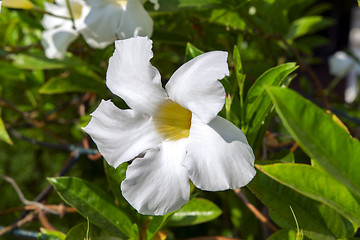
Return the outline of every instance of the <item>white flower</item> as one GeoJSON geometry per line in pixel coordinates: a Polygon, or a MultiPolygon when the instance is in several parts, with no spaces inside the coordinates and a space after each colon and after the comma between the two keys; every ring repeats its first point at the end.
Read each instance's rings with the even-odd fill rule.
{"type": "Polygon", "coordinates": [[[85,13],[89,11],[89,7],[85,3],[83,0],[69,0],[71,10],[74,18],[74,22],[75,26],[73,26],[73,23],[70,18],[70,14],[68,9],[66,0],[55,0],[55,4],[44,2],[45,10],[50,13],[56,15],[56,16],[45,14],[42,21],[42,24],[45,29],[42,34],[42,44],[45,50],[45,53],[48,58],[55,58],[60,59],[64,58],[66,52],[68,47],[79,35],[77,30],[81,24],[84,18],[85,13]]]}
{"type": "Polygon", "coordinates": [[[144,8],[142,4],[139,0],[86,0],[87,4],[92,8],[85,18],[80,30],[81,35],[82,34],[89,45],[95,48],[103,48],[111,44],[117,39],[123,39],[135,36],[151,36],[153,29],[153,21],[144,8]]]}
{"type": "Polygon", "coordinates": [[[219,80],[229,74],[226,52],[216,51],[205,53],[187,62],[176,71],[163,90],[159,71],[149,62],[152,57],[152,41],[145,36],[115,41],[115,51],[109,62],[106,84],[112,92],[123,99],[131,109],[123,110],[116,107],[110,100],[101,102],[99,106],[92,114],[92,119],[84,129],[93,139],[101,153],[109,164],[115,167],[140,155],[145,155],[141,158],[136,158],[128,167],[125,180],[121,184],[122,193],[129,203],[142,214],[161,215],[177,210],[189,200],[190,190],[189,178],[200,190],[215,191],[238,188],[247,184],[255,175],[253,152],[241,130],[228,121],[217,115],[225,103],[225,91],[219,80]]]}
{"type": "MultiPolygon", "coordinates": [[[[354,102],[358,95],[359,87],[358,78],[360,74],[360,64],[355,61],[353,57],[342,51],[337,51],[334,55],[330,56],[328,61],[330,74],[331,74],[339,78],[347,77],[346,82],[344,97],[345,97],[345,102],[350,104],[354,102]]],[[[352,52],[356,57],[360,57],[360,51],[356,49],[353,49],[352,52]]]]}
{"type": "Polygon", "coordinates": [[[153,21],[144,8],[142,4],[139,0],[70,0],[70,5],[74,20],[74,25],[70,18],[70,14],[67,5],[66,0],[55,0],[55,4],[44,2],[46,11],[54,15],[45,14],[42,23],[45,29],[42,35],[43,36],[42,43],[47,57],[60,59],[64,58],[66,52],[69,45],[78,37],[79,33],[83,35],[86,42],[93,48],[104,48],[111,44],[117,39],[122,39],[134,36],[151,36],[153,29],[153,21]],[[55,16],[57,16],[61,16],[69,19],[60,18],[55,16]]]}

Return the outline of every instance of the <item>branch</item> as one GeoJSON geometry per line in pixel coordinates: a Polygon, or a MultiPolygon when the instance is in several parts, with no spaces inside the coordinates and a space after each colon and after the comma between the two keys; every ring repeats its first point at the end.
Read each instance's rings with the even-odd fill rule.
{"type": "Polygon", "coordinates": [[[239,189],[235,189],[234,191],[238,197],[242,200],[252,213],[263,223],[273,231],[275,232],[279,230],[280,229],[276,226],[266,217],[253,205],[241,191],[240,187],[239,189]]]}
{"type": "Polygon", "coordinates": [[[59,215],[59,213],[58,212],[47,207],[39,202],[34,201],[30,201],[25,198],[19,187],[14,180],[10,177],[2,175],[0,175],[0,179],[1,178],[10,183],[16,192],[21,202],[25,205],[32,205],[37,207],[41,210],[57,215],[59,215]]]}

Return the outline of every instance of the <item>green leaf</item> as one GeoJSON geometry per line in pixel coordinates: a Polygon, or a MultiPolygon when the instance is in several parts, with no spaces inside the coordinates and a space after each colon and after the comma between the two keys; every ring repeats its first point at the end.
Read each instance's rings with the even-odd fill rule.
{"type": "Polygon", "coordinates": [[[13,62],[14,66],[15,66],[22,69],[33,70],[56,69],[84,65],[84,64],[81,60],[71,56],[72,55],[68,55],[62,60],[52,59],[48,59],[44,54],[43,52],[37,52],[33,53],[21,54],[12,55],[13,62]]]}
{"type": "Polygon", "coordinates": [[[347,186],[353,191],[360,196],[360,175],[358,171],[360,164],[360,142],[350,136],[344,128],[340,126],[333,120],[331,116],[327,114],[321,109],[311,102],[303,98],[299,94],[292,90],[282,88],[268,87],[267,90],[284,125],[300,146],[311,158],[316,160],[330,175],[347,186]]]}
{"type": "Polygon", "coordinates": [[[116,200],[116,204],[131,218],[133,222],[140,222],[143,216],[137,213],[136,209],[133,208],[122,195],[120,187],[121,186],[121,182],[125,179],[126,175],[126,171],[129,164],[127,163],[123,163],[116,168],[116,169],[108,164],[104,159],[104,168],[108,184],[110,187],[113,193],[116,200]]]}
{"type": "Polygon", "coordinates": [[[81,240],[85,239],[88,231],[88,234],[89,238],[94,239],[92,238],[100,236],[100,230],[90,225],[90,227],[88,230],[88,223],[80,223],[70,229],[66,236],[65,240],[81,240]]]}
{"type": "Polygon", "coordinates": [[[269,165],[258,166],[259,169],[269,176],[283,184],[311,198],[322,202],[335,209],[341,214],[357,224],[360,225],[360,205],[348,189],[342,184],[333,178],[327,173],[309,165],[301,164],[273,164],[269,165]]]}
{"type": "Polygon", "coordinates": [[[288,33],[286,37],[288,39],[294,39],[305,35],[310,34],[329,27],[334,23],[334,19],[326,18],[322,16],[305,16],[294,21],[291,25],[288,33]]]}
{"type": "Polygon", "coordinates": [[[173,213],[169,213],[164,216],[153,216],[146,230],[146,239],[149,240],[153,239],[157,232],[167,223],[170,216],[172,216],[173,213]]]}
{"type": "Polygon", "coordinates": [[[194,225],[206,222],[213,220],[219,216],[220,216],[222,212],[220,208],[210,201],[205,199],[197,198],[193,198],[179,210],[172,215],[167,225],[170,226],[185,226],[194,225]]]}
{"type": "Polygon", "coordinates": [[[308,198],[281,184],[270,178],[260,171],[258,171],[254,179],[247,185],[250,189],[260,201],[264,203],[268,207],[270,215],[275,222],[281,227],[287,229],[296,229],[297,225],[289,206],[291,206],[293,210],[300,229],[302,229],[305,236],[315,240],[334,239],[342,237],[348,237],[354,235],[354,230],[351,223],[334,210],[323,204],[308,198]]]}
{"type": "Polygon", "coordinates": [[[44,94],[55,94],[73,92],[94,92],[103,93],[106,91],[105,82],[100,79],[95,73],[88,69],[82,68],[78,68],[65,76],[61,75],[62,76],[56,76],[51,78],[39,89],[39,93],[44,94]]]}
{"type": "Polygon", "coordinates": [[[297,231],[293,230],[282,229],[272,234],[267,240],[297,240],[296,237],[296,232],[297,231]]]}
{"type": "Polygon", "coordinates": [[[261,75],[252,86],[249,90],[246,98],[244,103],[245,111],[245,119],[247,127],[245,130],[250,145],[253,145],[257,134],[263,123],[271,107],[271,99],[267,95],[263,86],[268,85],[279,86],[284,80],[287,76],[297,68],[294,63],[286,63],[270,69],[261,75]]]}
{"type": "Polygon", "coordinates": [[[188,42],[186,46],[185,55],[185,62],[186,62],[194,58],[199,55],[203,54],[204,52],[201,50],[195,47],[195,46],[188,42]]]}
{"type": "Polygon", "coordinates": [[[13,143],[10,137],[7,132],[4,124],[1,117],[0,118],[0,140],[1,140],[11,145],[13,145],[13,143]]]}
{"type": "Polygon", "coordinates": [[[220,4],[221,4],[221,0],[199,0],[195,1],[191,0],[158,0],[160,7],[158,11],[174,11],[179,10],[182,8],[205,8],[214,7],[220,4]]]}
{"type": "Polygon", "coordinates": [[[135,225],[133,225],[129,218],[117,207],[108,195],[96,186],[84,180],[73,177],[59,177],[57,178],[48,178],[49,182],[51,183],[62,199],[70,205],[77,209],[79,213],[88,218],[93,223],[104,230],[109,232],[117,236],[122,236],[130,238],[137,238],[138,230],[135,225]]]}
{"type": "Polygon", "coordinates": [[[40,232],[37,236],[37,239],[42,240],[65,240],[66,235],[64,233],[57,231],[51,231],[44,228],[41,228],[41,234],[40,232]]]}

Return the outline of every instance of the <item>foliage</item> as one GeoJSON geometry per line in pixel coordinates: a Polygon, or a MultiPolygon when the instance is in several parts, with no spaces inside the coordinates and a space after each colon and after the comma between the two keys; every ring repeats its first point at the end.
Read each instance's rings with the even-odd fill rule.
{"type": "MultiPolygon", "coordinates": [[[[27,224],[20,227],[37,233],[37,239],[165,239],[181,239],[200,236],[222,236],[245,239],[358,239],[356,233],[360,225],[360,143],[353,134],[359,123],[359,100],[349,107],[334,93],[324,93],[311,67],[317,60],[314,49],[327,43],[328,39],[318,33],[334,24],[334,19],[328,18],[324,11],[333,8],[331,4],[313,0],[198,0],[159,0],[160,8],[155,11],[150,1],[144,4],[154,20],[153,46],[154,57],[150,62],[159,69],[165,83],[178,66],[204,52],[222,50],[229,52],[230,75],[221,81],[226,91],[226,103],[220,114],[242,129],[255,152],[257,173],[252,182],[242,190],[240,198],[232,191],[209,193],[192,188],[191,200],[179,210],[164,216],[146,216],[138,214],[121,195],[120,186],[129,163],[123,163],[116,170],[104,161],[87,135],[80,129],[88,123],[91,114],[101,99],[111,99],[120,108],[127,108],[125,102],[109,92],[105,84],[107,64],[114,50],[114,45],[101,49],[92,49],[81,37],[71,44],[63,60],[47,59],[41,45],[42,19],[44,12],[44,0],[26,1],[26,7],[6,5],[8,1],[3,0],[0,18],[0,153],[1,164],[0,174],[13,177],[26,197],[54,210],[64,218],[48,214],[44,221],[37,209],[19,212],[13,208],[23,204],[33,206],[33,202],[24,202],[6,181],[0,181],[4,201],[0,201],[0,226],[7,226],[28,216],[27,224]],[[299,83],[296,91],[290,89],[292,81],[299,83]],[[30,219],[30,213],[39,216],[40,222],[30,219]],[[262,214],[255,209],[267,209],[269,214],[262,214]],[[46,230],[50,221],[55,230],[46,230]],[[6,214],[5,209],[13,209],[6,214]]],[[[4,235],[4,239],[15,239],[10,235],[4,235]]]]}

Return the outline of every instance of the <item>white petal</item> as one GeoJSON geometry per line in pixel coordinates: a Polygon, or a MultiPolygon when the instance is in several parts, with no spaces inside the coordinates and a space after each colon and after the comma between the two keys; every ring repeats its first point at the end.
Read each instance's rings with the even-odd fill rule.
{"type": "Polygon", "coordinates": [[[345,102],[349,104],[353,103],[357,97],[358,96],[359,86],[358,73],[354,67],[353,69],[351,69],[347,77],[346,82],[344,97],[345,97],[345,102]]]}
{"type": "Polygon", "coordinates": [[[203,122],[209,123],[218,113],[223,107],[225,100],[225,91],[222,85],[218,80],[223,78],[230,73],[229,72],[227,62],[227,52],[215,51],[200,55],[181,66],[172,76],[165,87],[171,99],[199,116],[203,122]]]}
{"type": "Polygon", "coordinates": [[[121,185],[122,194],[129,203],[142,214],[151,215],[164,215],[170,212],[177,210],[189,200],[190,190],[190,186],[186,168],[180,164],[185,155],[185,147],[187,140],[185,138],[178,141],[171,141],[163,142],[159,149],[149,150],[143,159],[135,159],[128,168],[126,174],[126,178],[121,185]]]}
{"type": "Polygon", "coordinates": [[[159,5],[158,0],[150,0],[150,2],[154,4],[154,10],[158,10],[160,7],[160,3],[159,5]]]}
{"type": "Polygon", "coordinates": [[[212,121],[208,125],[202,122],[198,117],[193,114],[192,121],[187,149],[187,155],[182,164],[188,169],[189,175],[195,186],[203,190],[214,191],[239,188],[249,183],[256,173],[254,166],[254,161],[255,157],[251,148],[248,144],[244,135],[238,128],[228,121],[218,116],[212,121]]]}
{"type": "Polygon", "coordinates": [[[60,59],[64,58],[66,52],[69,45],[77,38],[78,34],[75,30],[71,28],[72,27],[67,25],[60,27],[54,29],[44,30],[42,34],[42,40],[41,42],[43,46],[45,51],[45,55],[49,58],[54,59],[52,58],[60,59]]]}
{"type": "Polygon", "coordinates": [[[337,51],[334,55],[330,56],[328,61],[330,74],[341,78],[345,76],[353,66],[355,64],[354,63],[353,59],[344,52],[340,51],[338,53],[337,51]]]}
{"type": "Polygon", "coordinates": [[[120,39],[123,39],[135,36],[151,36],[153,29],[153,21],[141,3],[137,0],[128,0],[126,7],[126,10],[122,16],[121,21],[119,27],[116,31],[117,35],[120,39]]]}
{"type": "MultiPolygon", "coordinates": [[[[50,29],[61,26],[62,25],[67,21],[71,23],[71,20],[69,20],[62,18],[57,17],[46,14],[45,14],[42,20],[42,24],[45,29],[50,29]]],[[[68,10],[66,5],[58,5],[46,2],[44,2],[44,6],[46,11],[53,14],[58,15],[56,16],[70,17],[68,10]]]]}
{"type": "Polygon", "coordinates": [[[148,114],[152,116],[167,96],[161,85],[160,75],[157,69],[149,62],[153,55],[151,49],[152,45],[152,41],[146,37],[137,37],[124,40],[115,41],[115,51],[113,55],[110,59],[107,74],[107,79],[106,83],[109,89],[115,94],[122,98],[128,105],[128,106],[137,111],[148,114]]]}
{"type": "Polygon", "coordinates": [[[114,4],[107,4],[102,6],[96,7],[92,7],[90,11],[87,15],[84,20],[84,24],[79,27],[79,31],[84,37],[84,38],[89,45],[94,48],[104,48],[116,40],[116,35],[115,33],[120,23],[120,20],[124,10],[121,6],[114,4]]]}
{"type": "Polygon", "coordinates": [[[95,111],[91,114],[92,116],[91,120],[87,126],[83,130],[89,134],[96,144],[100,152],[111,166],[116,167],[122,163],[130,160],[134,158],[144,151],[156,146],[161,142],[161,137],[157,134],[152,122],[148,117],[132,110],[122,110],[116,107],[110,100],[106,101],[103,100],[95,111]]]}

